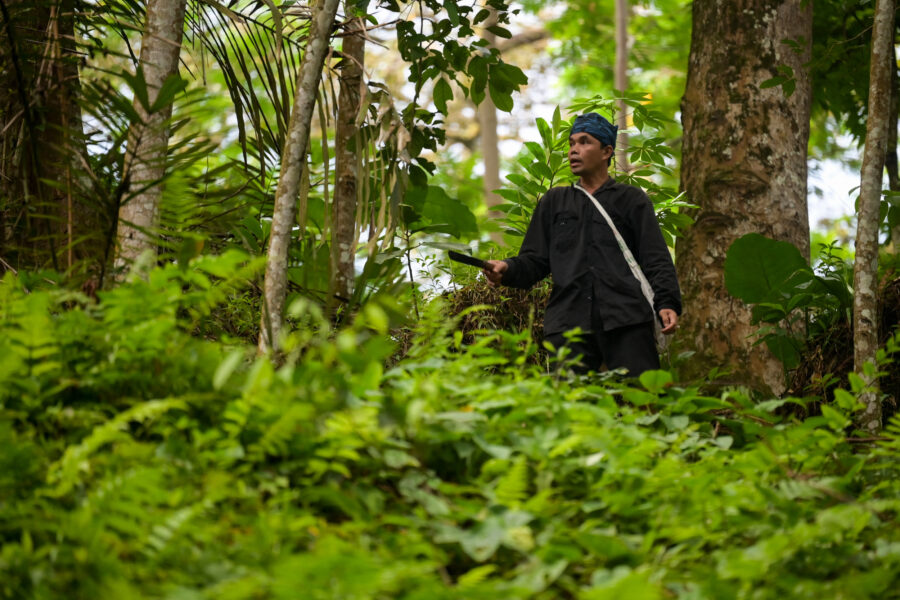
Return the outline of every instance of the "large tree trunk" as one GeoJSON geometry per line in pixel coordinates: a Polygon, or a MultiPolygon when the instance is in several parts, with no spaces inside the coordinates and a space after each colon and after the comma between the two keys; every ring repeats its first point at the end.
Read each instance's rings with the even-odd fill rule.
{"type": "Polygon", "coordinates": [[[854,277],[854,369],[874,388],[860,396],[866,407],[860,419],[860,427],[874,434],[881,429],[881,408],[876,378],[864,375],[864,363],[875,362],[875,355],[879,345],[877,316],[879,215],[888,131],[891,95],[892,70],[896,70],[896,64],[892,63],[893,54],[892,49],[895,0],[878,0],[876,4],[871,52],[869,98],[865,149],[861,177],[854,277]]]}
{"type": "Polygon", "coordinates": [[[699,206],[693,215],[695,223],[676,244],[676,261],[686,309],[681,322],[681,342],[696,353],[686,367],[686,376],[704,376],[712,366],[725,366],[731,371],[731,381],[779,393],[785,389],[782,365],[761,345],[753,346],[750,309],[725,291],[723,268],[726,251],[735,239],[752,231],[795,244],[805,256],[809,256],[809,232],[807,206],[807,149],[810,109],[810,84],[802,65],[808,60],[809,46],[799,55],[783,40],[811,40],[812,4],[803,0],[745,0],[730,2],[695,0],[693,7],[693,29],[686,90],[682,103],[683,139],[682,186],[691,201],[699,206]],[[796,89],[788,97],[780,87],[760,89],[761,83],[777,75],[779,65],[790,65],[796,76],[796,89]]]}
{"type": "MultiPolygon", "coordinates": [[[[347,25],[347,34],[344,38],[341,52],[338,115],[335,137],[335,171],[336,181],[333,211],[334,224],[332,230],[329,304],[333,312],[339,305],[348,303],[352,295],[355,276],[355,261],[359,227],[357,219],[359,164],[361,154],[357,123],[360,110],[365,54],[365,21],[361,18],[352,18],[347,25]]],[[[345,0],[345,10],[348,16],[354,12],[354,2],[345,0]]]]}
{"type": "MultiPolygon", "coordinates": [[[[129,150],[126,169],[130,193],[119,210],[117,267],[126,266],[147,250],[155,251],[156,244],[152,233],[158,222],[159,206],[163,191],[162,181],[165,174],[167,150],[170,132],[168,126],[172,111],[171,103],[150,114],[136,97],[134,107],[142,122],[135,125],[129,137],[129,150]]],[[[147,5],[146,25],[143,36],[139,63],[145,79],[150,107],[154,104],[164,81],[177,75],[185,19],[186,0],[150,0],[147,5]]]]}
{"type": "MultiPolygon", "coordinates": [[[[615,89],[623,93],[628,89],[628,78],[627,69],[629,53],[628,42],[628,27],[630,7],[628,0],[615,0],[615,31],[616,47],[614,81],[615,89]]],[[[630,169],[627,155],[628,143],[627,126],[627,106],[624,100],[619,100],[618,105],[617,123],[619,130],[615,156],[617,169],[627,173],[630,169]]]]}
{"type": "Polygon", "coordinates": [[[78,68],[79,55],[75,50],[74,33],[75,9],[72,0],[47,3],[32,3],[19,0],[1,0],[0,5],[0,261],[0,270],[49,267],[71,271],[77,261],[88,259],[95,263],[101,254],[99,239],[91,235],[101,230],[102,209],[86,195],[81,184],[81,157],[86,155],[81,112],[77,102],[80,91],[78,68]]]}
{"type": "Polygon", "coordinates": [[[272,348],[278,349],[278,342],[283,323],[283,316],[287,285],[288,253],[297,205],[297,199],[306,158],[310,129],[318,88],[339,1],[335,0],[321,0],[314,11],[306,48],[298,77],[293,105],[283,153],[280,177],[276,192],[265,274],[263,306],[260,325],[259,350],[265,352],[272,348]]]}

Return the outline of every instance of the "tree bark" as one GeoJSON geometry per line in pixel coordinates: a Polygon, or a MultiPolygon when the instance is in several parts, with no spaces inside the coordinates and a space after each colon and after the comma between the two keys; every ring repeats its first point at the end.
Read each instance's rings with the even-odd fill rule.
{"type": "Polygon", "coordinates": [[[80,94],[79,57],[75,47],[75,7],[71,0],[49,3],[31,3],[20,0],[0,0],[0,158],[0,265],[0,272],[12,268],[40,268],[50,266],[71,272],[76,262],[86,260],[96,264],[102,254],[98,238],[92,235],[101,230],[102,208],[83,191],[81,158],[87,154],[82,128],[82,116],[77,100],[80,94]]]}
{"type": "MultiPolygon", "coordinates": [[[[500,175],[500,159],[497,110],[489,95],[487,95],[477,108],[479,123],[481,148],[484,168],[483,181],[483,188],[485,200],[491,218],[500,218],[503,214],[492,209],[504,201],[495,191],[502,186],[500,175]]],[[[502,240],[502,235],[497,237],[502,240]]]]}
{"type": "Polygon", "coordinates": [[[731,242],[750,231],[795,244],[808,258],[809,240],[806,163],[810,116],[810,82],[802,66],[808,60],[812,26],[812,4],[803,0],[743,0],[739,1],[695,0],[693,7],[693,27],[686,90],[682,103],[683,138],[682,187],[697,208],[692,214],[696,222],[676,244],[676,262],[685,305],[679,342],[696,353],[685,367],[685,376],[704,376],[713,366],[724,366],[731,372],[730,381],[777,393],[785,389],[782,365],[761,345],[753,346],[750,308],[729,295],[724,284],[724,259],[731,242]],[[759,84],[777,75],[779,65],[790,65],[796,76],[796,89],[789,96],[780,87],[761,89],[759,84]],[[783,42],[787,39],[807,42],[800,55],[783,42]]]}
{"type": "MultiPolygon", "coordinates": [[[[501,219],[504,213],[492,209],[505,201],[495,190],[502,188],[501,165],[498,128],[499,122],[497,109],[488,93],[477,109],[480,143],[484,165],[483,188],[486,206],[489,210],[489,217],[493,219],[501,219]]],[[[512,51],[522,46],[534,44],[547,38],[549,34],[545,29],[531,29],[504,40],[498,40],[496,35],[485,29],[483,38],[499,50],[501,54],[512,51]]],[[[502,232],[495,232],[490,236],[495,243],[504,244],[502,232]]]]}
{"type": "MultiPolygon", "coordinates": [[[[135,124],[129,138],[129,151],[126,160],[126,174],[131,192],[120,208],[117,231],[118,245],[116,264],[122,269],[147,250],[155,251],[156,246],[153,231],[158,222],[160,200],[162,196],[169,136],[168,124],[172,113],[171,103],[150,113],[136,97],[133,106],[143,122],[135,124]]],[[[143,72],[150,106],[154,103],[164,82],[178,73],[179,61],[185,18],[186,0],[150,0],[147,5],[146,23],[142,41],[139,65],[143,72]]]]}
{"type": "Polygon", "coordinates": [[[896,64],[892,64],[893,53],[892,48],[895,1],[891,0],[878,0],[876,4],[871,49],[870,78],[866,140],[861,176],[854,276],[854,369],[870,384],[870,389],[859,396],[865,407],[859,422],[860,426],[869,433],[877,433],[881,428],[881,408],[876,379],[865,375],[863,366],[868,362],[874,362],[879,343],[877,313],[879,216],[890,110],[892,70],[896,70],[896,64]]]}
{"type": "Polygon", "coordinates": [[[283,316],[287,285],[288,253],[301,178],[306,159],[311,123],[323,67],[338,6],[338,0],[321,0],[314,11],[306,47],[297,81],[295,96],[282,157],[281,172],[276,192],[265,274],[263,306],[260,325],[259,352],[267,352],[270,348],[279,349],[279,337],[283,324],[283,316]]]}
{"type": "MultiPolygon", "coordinates": [[[[889,189],[893,192],[900,192],[900,169],[898,169],[898,122],[900,122],[900,81],[896,64],[896,45],[892,43],[891,48],[892,55],[890,64],[891,76],[891,96],[888,123],[887,146],[885,154],[885,167],[887,171],[889,189]]],[[[900,223],[891,230],[891,237],[894,254],[900,255],[900,223]]],[[[894,31],[896,35],[896,20],[894,31]]]]}
{"type": "MultiPolygon", "coordinates": [[[[477,108],[477,115],[479,123],[479,133],[484,172],[483,177],[483,188],[485,203],[489,211],[489,218],[499,219],[503,214],[492,209],[504,201],[495,191],[502,186],[500,175],[500,159],[497,110],[488,92],[477,108]]],[[[485,29],[482,33],[482,38],[489,43],[489,47],[496,47],[498,37],[486,28],[497,24],[497,14],[493,11],[491,16],[485,21],[485,29]]],[[[502,235],[495,233],[492,237],[495,242],[502,243],[502,235]]]]}
{"type": "MultiPolygon", "coordinates": [[[[500,219],[504,214],[492,209],[505,200],[494,191],[502,187],[498,126],[499,122],[497,109],[488,93],[476,109],[479,123],[479,136],[484,168],[483,187],[485,203],[489,210],[489,218],[500,219]]],[[[548,32],[543,29],[531,29],[504,40],[498,40],[496,35],[485,29],[482,36],[492,47],[496,47],[502,54],[513,51],[522,46],[534,44],[548,38],[548,32]]],[[[496,242],[502,244],[504,239],[500,232],[495,232],[491,238],[496,242]]],[[[496,25],[496,14],[486,22],[486,26],[496,25]]]]}
{"type": "MultiPolygon", "coordinates": [[[[334,198],[331,250],[330,287],[329,302],[332,314],[339,305],[348,303],[352,295],[355,276],[355,261],[359,227],[357,221],[359,164],[361,153],[359,142],[357,122],[360,113],[365,55],[365,21],[361,18],[353,18],[347,23],[348,33],[344,38],[341,53],[338,111],[338,119],[335,136],[335,166],[336,182],[334,198]],[[355,140],[355,147],[350,147],[355,140]]],[[[354,11],[354,3],[349,0],[345,0],[345,12],[349,15],[354,11]]]]}
{"type": "MultiPolygon", "coordinates": [[[[628,77],[627,70],[629,53],[628,42],[628,27],[630,7],[628,0],[615,0],[615,26],[616,48],[614,80],[614,88],[623,93],[628,89],[628,77]]],[[[618,106],[617,123],[619,130],[615,156],[617,170],[626,172],[630,170],[627,153],[628,146],[627,121],[627,106],[624,100],[618,100],[618,106]]]]}

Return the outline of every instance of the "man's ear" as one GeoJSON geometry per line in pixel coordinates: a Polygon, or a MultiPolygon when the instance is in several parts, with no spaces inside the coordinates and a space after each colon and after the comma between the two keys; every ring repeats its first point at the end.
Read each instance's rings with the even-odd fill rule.
{"type": "Polygon", "coordinates": [[[604,158],[608,159],[612,157],[615,151],[614,147],[610,145],[606,145],[604,149],[604,158]]]}

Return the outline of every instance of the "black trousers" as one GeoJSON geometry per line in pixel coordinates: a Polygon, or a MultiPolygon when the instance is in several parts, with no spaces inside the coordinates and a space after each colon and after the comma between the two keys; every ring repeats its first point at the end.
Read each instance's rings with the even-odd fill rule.
{"type": "Polygon", "coordinates": [[[624,367],[628,370],[628,376],[635,377],[648,370],[659,369],[660,365],[656,344],[654,326],[653,322],[618,328],[607,331],[600,330],[583,333],[569,340],[561,333],[547,335],[544,339],[557,349],[567,346],[570,350],[567,360],[578,359],[572,366],[575,371],[582,374],[591,371],[611,370],[624,367]]]}

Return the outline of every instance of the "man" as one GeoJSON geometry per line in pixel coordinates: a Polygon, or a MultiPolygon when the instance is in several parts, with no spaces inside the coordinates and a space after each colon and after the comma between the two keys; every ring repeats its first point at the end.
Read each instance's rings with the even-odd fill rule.
{"type": "Polygon", "coordinates": [[[569,346],[572,356],[582,356],[579,371],[626,368],[632,377],[659,366],[653,319],[658,315],[664,334],[671,334],[675,330],[681,309],[681,297],[673,262],[657,222],[651,201],[640,188],[618,183],[609,176],[609,165],[616,145],[617,127],[595,112],[576,117],[570,133],[568,158],[572,172],[579,177],[578,184],[596,198],[609,215],[652,287],[655,307],[650,306],[627,262],[610,227],[586,193],[573,186],[552,188],[538,203],[518,255],[501,261],[489,260],[483,272],[491,285],[501,285],[527,289],[551,273],[553,285],[544,320],[544,338],[557,348],[569,346]],[[578,327],[584,335],[572,341],[563,334],[578,327]]]}

